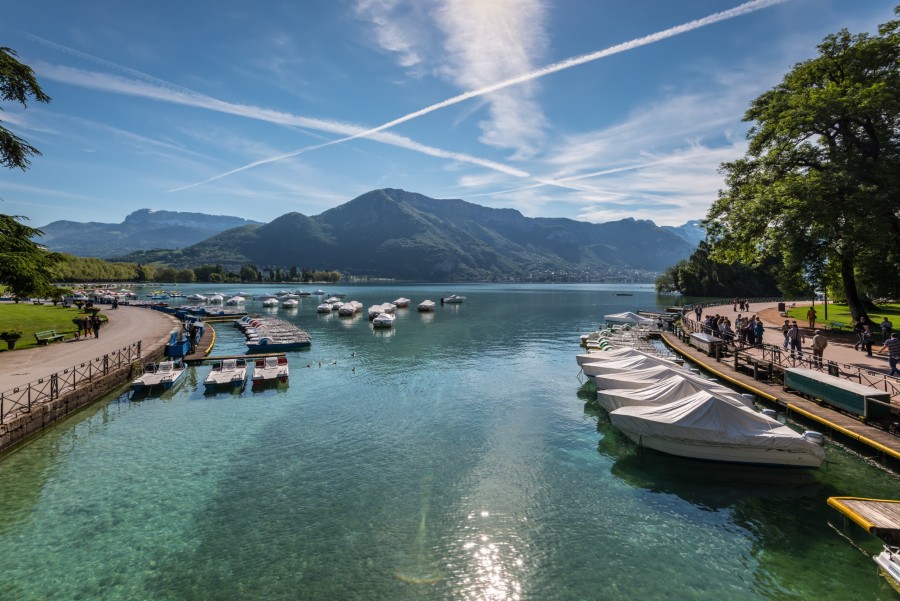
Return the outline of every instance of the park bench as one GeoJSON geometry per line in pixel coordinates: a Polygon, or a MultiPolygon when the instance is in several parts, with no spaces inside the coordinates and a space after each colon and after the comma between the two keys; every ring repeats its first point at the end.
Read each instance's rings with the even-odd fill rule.
{"type": "Polygon", "coordinates": [[[40,345],[47,344],[53,342],[64,339],[64,334],[57,334],[54,329],[43,331],[35,332],[34,336],[39,346],[40,345]]]}
{"type": "Polygon", "coordinates": [[[44,303],[44,301],[39,299],[34,299],[33,302],[34,305],[43,305],[44,303]]]}
{"type": "Polygon", "coordinates": [[[829,324],[829,329],[834,332],[835,331],[839,332],[842,331],[845,326],[845,324],[841,322],[837,321],[830,321],[829,324]]]}

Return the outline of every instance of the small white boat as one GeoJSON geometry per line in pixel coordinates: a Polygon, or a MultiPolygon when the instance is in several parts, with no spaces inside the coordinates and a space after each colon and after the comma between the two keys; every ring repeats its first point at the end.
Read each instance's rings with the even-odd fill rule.
{"type": "Polygon", "coordinates": [[[207,298],[207,302],[210,304],[222,304],[224,300],[224,297],[220,294],[213,294],[207,298]]]}
{"type": "Polygon", "coordinates": [[[252,382],[254,386],[260,386],[270,383],[287,383],[289,376],[289,370],[287,358],[282,356],[268,356],[256,359],[252,376],[252,382]]]}
{"type": "Polygon", "coordinates": [[[391,303],[398,308],[407,308],[411,302],[409,298],[401,297],[397,299],[391,303]]]}
{"type": "Polygon", "coordinates": [[[647,318],[632,312],[621,312],[623,313],[610,314],[604,315],[604,321],[608,323],[621,324],[644,325],[651,325],[656,323],[656,320],[651,318],[647,318]]]}
{"type": "Polygon", "coordinates": [[[349,316],[353,316],[362,310],[362,303],[355,301],[348,301],[340,306],[338,310],[338,314],[345,317],[349,316]]]}
{"type": "Polygon", "coordinates": [[[299,301],[297,299],[293,298],[288,298],[282,302],[282,307],[285,308],[295,308],[299,305],[299,301]]]}
{"type": "Polygon", "coordinates": [[[258,300],[276,299],[277,297],[276,295],[269,293],[264,293],[254,297],[258,300]]]}
{"type": "Polygon", "coordinates": [[[201,294],[197,293],[194,293],[187,296],[186,297],[187,300],[203,302],[206,302],[207,298],[207,297],[201,294]]]}
{"type": "Polygon", "coordinates": [[[264,300],[263,299],[262,305],[265,307],[277,307],[279,303],[279,300],[275,297],[271,297],[264,300]]]}
{"type": "Polygon", "coordinates": [[[332,304],[330,303],[322,303],[317,306],[317,313],[323,314],[332,312],[332,304]]]}
{"type": "Polygon", "coordinates": [[[599,406],[609,412],[628,406],[646,406],[666,404],[703,391],[709,391],[724,399],[729,400],[752,409],[755,408],[752,395],[744,396],[725,387],[686,373],[682,375],[674,375],[659,382],[642,388],[634,389],[606,389],[597,391],[597,401],[599,406]]]}
{"type": "Polygon", "coordinates": [[[226,388],[226,387],[243,389],[245,385],[247,376],[246,362],[242,359],[225,359],[214,364],[204,381],[204,385],[207,391],[213,391],[219,388],[226,388]]]}
{"type": "Polygon", "coordinates": [[[235,296],[228,299],[225,304],[233,306],[245,303],[245,298],[241,296],[235,296]]]}
{"type": "Polygon", "coordinates": [[[638,370],[659,366],[664,366],[674,368],[680,368],[674,362],[654,356],[643,354],[625,357],[615,360],[588,362],[581,365],[582,372],[591,379],[599,375],[612,375],[618,373],[629,373],[638,370]]]}
{"type": "Polygon", "coordinates": [[[392,327],[395,319],[395,315],[386,313],[379,313],[372,321],[373,327],[378,328],[388,328],[392,327]]]}
{"type": "Polygon", "coordinates": [[[673,402],[658,406],[630,406],[617,409],[609,414],[611,423],[638,445],[676,456],[720,462],[786,467],[818,468],[825,459],[824,449],[817,443],[770,417],[718,397],[706,390],[673,402]]]}
{"type": "Polygon", "coordinates": [[[435,302],[430,300],[423,300],[417,307],[417,311],[422,312],[433,312],[436,306],[435,302]]]}
{"type": "Polygon", "coordinates": [[[446,297],[442,297],[440,300],[441,304],[457,304],[465,302],[466,297],[457,295],[456,294],[452,294],[446,297]]]}
{"type": "Polygon", "coordinates": [[[325,295],[325,291],[320,289],[318,289],[311,293],[314,295],[321,296],[325,295]]]}
{"type": "Polygon", "coordinates": [[[882,575],[897,592],[900,593],[900,547],[894,546],[886,545],[881,553],[875,556],[874,559],[879,568],[882,575]]]}
{"type": "Polygon", "coordinates": [[[186,372],[186,366],[180,361],[164,361],[156,364],[149,364],[142,375],[135,379],[131,384],[131,389],[137,392],[147,392],[157,389],[167,389],[172,388],[175,384],[186,372]]]}

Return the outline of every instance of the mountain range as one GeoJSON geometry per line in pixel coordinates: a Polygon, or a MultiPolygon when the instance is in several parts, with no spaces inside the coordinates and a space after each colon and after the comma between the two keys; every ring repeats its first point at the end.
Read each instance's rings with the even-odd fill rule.
{"type": "Polygon", "coordinates": [[[244,225],[260,223],[237,217],[188,212],[159,211],[142,209],[129,214],[121,224],[92,222],[82,223],[70,221],[56,221],[39,228],[45,234],[34,240],[54,251],[85,257],[109,258],[130,253],[139,250],[164,248],[177,249],[193,245],[223,231],[244,225]]]}
{"type": "MultiPolygon", "coordinates": [[[[333,270],[352,275],[426,281],[468,280],[473,281],[585,281],[620,280],[644,281],[692,253],[697,243],[684,238],[694,229],[662,228],[649,221],[632,219],[596,224],[561,218],[527,218],[515,209],[492,209],[457,199],[436,199],[397,189],[374,190],[313,217],[292,211],[264,225],[237,219],[239,226],[225,229],[193,244],[161,250],[146,250],[146,235],[138,251],[116,256],[107,252],[106,258],[139,263],[162,263],[178,268],[218,263],[232,270],[249,263],[263,269],[296,267],[317,270],[333,270]]],[[[179,232],[184,227],[174,215],[191,215],[186,221],[199,223],[197,214],[169,213],[179,232]]],[[[176,237],[165,230],[155,240],[156,249],[176,237]]],[[[55,245],[59,235],[40,241],[53,250],[64,250],[55,245]]],[[[133,223],[136,214],[149,218],[156,214],[141,210],[125,220],[133,223]]],[[[216,217],[216,224],[224,224],[223,217],[216,217]]],[[[95,251],[90,256],[104,256],[95,251]]]]}

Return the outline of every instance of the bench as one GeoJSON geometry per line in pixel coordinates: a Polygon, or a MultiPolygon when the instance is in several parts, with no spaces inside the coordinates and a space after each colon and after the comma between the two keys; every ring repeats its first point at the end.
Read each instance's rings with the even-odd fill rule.
{"type": "Polygon", "coordinates": [[[53,342],[64,339],[64,334],[57,334],[54,329],[44,331],[36,332],[35,331],[34,336],[38,345],[49,344],[47,343],[53,342]]]}
{"type": "Polygon", "coordinates": [[[834,332],[835,331],[839,332],[842,331],[845,326],[845,324],[841,322],[837,321],[832,321],[830,322],[829,323],[829,329],[834,332]]]}
{"type": "Polygon", "coordinates": [[[34,305],[42,305],[44,304],[44,300],[34,299],[33,302],[34,305]]]}

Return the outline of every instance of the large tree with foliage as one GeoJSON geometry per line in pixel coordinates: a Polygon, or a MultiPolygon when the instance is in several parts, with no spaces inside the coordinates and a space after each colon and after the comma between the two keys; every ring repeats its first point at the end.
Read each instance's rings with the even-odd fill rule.
{"type": "Polygon", "coordinates": [[[865,293],[876,290],[860,290],[860,283],[878,281],[895,291],[900,265],[900,75],[900,21],[894,20],[879,27],[878,35],[840,33],[828,36],[819,47],[819,56],[796,65],[778,86],[753,100],[744,120],[755,123],[748,133],[749,149],[745,158],[722,165],[727,185],[706,216],[714,258],[728,262],[740,261],[757,265],[769,258],[778,257],[781,282],[812,281],[818,285],[831,276],[839,282],[854,319],[866,315],[865,293]]]}
{"type": "MultiPolygon", "coordinates": [[[[49,270],[58,258],[31,239],[42,234],[40,230],[24,225],[22,217],[0,214],[0,283],[6,284],[15,296],[46,295],[50,293],[49,270]]],[[[40,102],[50,102],[50,97],[43,92],[34,76],[32,69],[18,61],[16,52],[6,47],[0,47],[0,100],[5,101],[16,101],[26,107],[29,97],[40,102]]],[[[11,169],[18,168],[24,170],[29,166],[31,156],[40,155],[38,150],[0,124],[0,165],[11,169]]]]}

